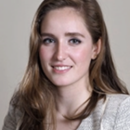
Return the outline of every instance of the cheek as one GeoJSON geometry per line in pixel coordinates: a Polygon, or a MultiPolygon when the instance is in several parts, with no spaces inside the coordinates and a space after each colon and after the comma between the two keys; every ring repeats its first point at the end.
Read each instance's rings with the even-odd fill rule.
{"type": "Polygon", "coordinates": [[[84,62],[90,62],[91,58],[91,53],[90,49],[83,48],[83,49],[75,51],[75,53],[73,53],[73,55],[75,58],[79,63],[84,62]]]}
{"type": "Polygon", "coordinates": [[[45,48],[41,46],[39,50],[39,54],[40,60],[42,64],[47,61],[47,60],[49,56],[47,52],[48,52],[46,48],[45,50],[45,48]]]}

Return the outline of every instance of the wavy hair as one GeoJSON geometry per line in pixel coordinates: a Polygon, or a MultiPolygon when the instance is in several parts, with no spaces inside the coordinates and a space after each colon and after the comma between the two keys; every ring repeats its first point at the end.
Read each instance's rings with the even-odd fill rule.
{"type": "Polygon", "coordinates": [[[55,118],[56,104],[55,102],[56,86],[52,84],[43,72],[39,58],[39,50],[41,41],[40,34],[41,24],[48,12],[53,10],[62,8],[67,7],[71,7],[80,13],[86,23],[86,27],[90,33],[94,44],[96,44],[99,39],[101,39],[101,50],[99,54],[96,59],[91,61],[89,71],[89,78],[91,86],[93,91],[88,104],[83,111],[77,114],[77,115],[68,119],[72,120],[83,119],[87,117],[91,113],[95,107],[99,99],[104,98],[105,100],[106,94],[113,93],[117,93],[128,94],[127,90],[122,84],[122,83],[118,77],[114,66],[111,54],[108,37],[106,26],[103,17],[100,7],[96,0],[44,0],[38,8],[33,20],[32,24],[32,28],[30,38],[29,62],[24,76],[19,88],[12,98],[11,103],[14,107],[20,109],[23,114],[22,120],[20,126],[20,130],[50,130],[50,129],[54,130],[56,125],[55,118]]]}

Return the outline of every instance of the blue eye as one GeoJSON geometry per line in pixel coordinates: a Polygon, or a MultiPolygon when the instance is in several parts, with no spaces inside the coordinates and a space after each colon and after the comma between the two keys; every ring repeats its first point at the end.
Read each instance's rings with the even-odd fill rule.
{"type": "Polygon", "coordinates": [[[47,45],[48,44],[54,43],[55,41],[51,38],[45,38],[42,42],[42,43],[47,45]]]}
{"type": "Polygon", "coordinates": [[[75,38],[71,39],[69,42],[72,44],[80,44],[81,42],[81,41],[75,38]]]}

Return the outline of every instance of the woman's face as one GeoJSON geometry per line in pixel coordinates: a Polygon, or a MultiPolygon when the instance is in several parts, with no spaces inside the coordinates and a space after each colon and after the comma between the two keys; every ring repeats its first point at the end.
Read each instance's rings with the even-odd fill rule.
{"type": "Polygon", "coordinates": [[[62,86],[79,85],[77,86],[85,85],[89,84],[88,75],[89,77],[89,68],[91,59],[95,59],[94,58],[97,53],[98,48],[97,45],[93,45],[91,36],[86,27],[85,24],[84,20],[76,10],[70,7],[64,7],[66,8],[58,9],[51,11],[47,14],[42,22],[41,29],[42,41],[39,52],[40,59],[43,71],[50,81],[57,86],[62,86]]]}

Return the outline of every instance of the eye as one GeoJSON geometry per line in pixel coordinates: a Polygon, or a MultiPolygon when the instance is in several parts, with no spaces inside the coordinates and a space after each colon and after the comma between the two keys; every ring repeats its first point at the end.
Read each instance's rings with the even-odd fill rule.
{"type": "Polygon", "coordinates": [[[74,38],[72,39],[71,39],[68,41],[72,44],[80,44],[81,42],[81,40],[74,38]]]}
{"type": "Polygon", "coordinates": [[[50,38],[46,38],[42,40],[42,43],[46,45],[53,43],[55,43],[54,39],[50,38]]]}

